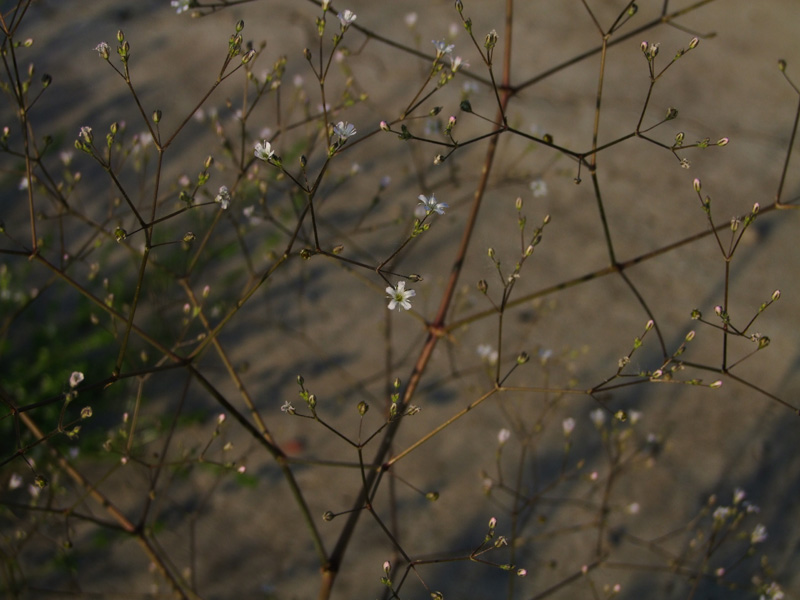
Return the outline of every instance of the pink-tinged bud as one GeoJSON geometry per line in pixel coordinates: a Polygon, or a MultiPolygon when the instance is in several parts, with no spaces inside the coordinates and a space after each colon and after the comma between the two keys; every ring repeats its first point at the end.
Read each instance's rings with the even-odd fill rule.
{"type": "Polygon", "coordinates": [[[701,189],[701,183],[699,178],[695,178],[693,181],[693,187],[695,191],[699,193],[701,189]]]}

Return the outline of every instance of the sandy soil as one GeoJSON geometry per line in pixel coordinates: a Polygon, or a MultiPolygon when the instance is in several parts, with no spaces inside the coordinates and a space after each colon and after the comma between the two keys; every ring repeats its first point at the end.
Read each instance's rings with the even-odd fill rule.
{"type": "MultiPolygon", "coordinates": [[[[514,598],[532,598],[592,562],[597,534],[569,527],[591,523],[609,477],[608,437],[630,428],[629,448],[640,442],[644,452],[621,473],[609,500],[607,544],[618,567],[599,569],[588,578],[551,597],[604,598],[603,585],[621,584],[620,598],[687,598],[692,585],[670,573],[623,567],[623,563],[666,564],[629,539],[654,540],[689,523],[713,493],[725,505],[739,486],[762,511],[742,525],[744,533],[763,522],[770,535],[763,549],[788,597],[798,588],[798,416],[765,395],[727,378],[719,391],[676,385],[634,386],[601,396],[610,408],[642,412],[641,421],[598,432],[588,416],[598,405],[588,396],[511,392],[491,400],[397,463],[396,473],[423,491],[438,490],[441,498],[432,504],[395,479],[401,546],[414,558],[465,556],[482,541],[490,516],[498,517],[498,534],[510,535],[509,495],[484,493],[485,475],[513,480],[521,459],[526,480],[520,492],[534,494],[584,458],[586,464],[525,513],[517,559],[530,575],[515,582],[514,598]],[[567,463],[560,423],[570,416],[577,422],[567,463]],[[504,427],[513,433],[498,459],[497,434],[504,427]]],[[[800,6],[795,0],[718,0],[678,20],[682,29],[667,26],[632,36],[609,50],[599,143],[627,134],[635,125],[649,84],[641,40],[659,44],[661,66],[697,32],[707,36],[656,85],[647,124],[676,106],[680,117],[652,135],[667,145],[680,129],[688,140],[730,138],[729,146],[687,153],[692,169],[683,169],[667,151],[632,139],[599,155],[600,181],[617,260],[623,262],[707,228],[691,180],[700,176],[720,222],[774,200],[798,99],[775,65],[782,57],[797,74],[800,6]]],[[[237,19],[245,19],[244,39],[267,44],[256,74],[286,54],[282,109],[300,114],[296,82],[318,103],[302,50],[314,46],[316,6],[309,2],[254,1],[198,20],[175,14],[166,0],[50,1],[35,4],[21,36],[36,39],[29,59],[54,77],[53,90],[41,99],[35,127],[65,140],[64,147],[88,124],[101,140],[111,121],[126,121],[132,133],[144,130],[125,85],[93,49],[123,29],[132,47],[132,75],[145,111],[163,110],[163,131],[174,129],[213,82],[237,19]]],[[[369,271],[348,272],[317,256],[309,262],[293,261],[245,306],[219,337],[276,439],[295,459],[355,461],[355,451],[318,424],[279,412],[285,400],[298,406],[296,375],[320,398],[320,413],[350,436],[357,436],[356,404],[371,403],[364,429],[379,427],[387,380],[408,379],[425,333],[410,314],[386,314],[382,281],[369,271]],[[384,345],[391,335],[391,369],[385,370],[384,345]]],[[[251,479],[218,476],[199,468],[161,484],[153,512],[164,526],[158,539],[177,571],[195,580],[201,598],[313,598],[319,589],[318,564],[295,502],[272,459],[230,419],[221,432],[251,479]]],[[[345,234],[387,174],[392,179],[370,221],[376,225],[409,216],[418,194],[434,192],[450,209],[393,268],[422,275],[413,307],[425,319],[433,319],[472,200],[487,142],[465,147],[443,166],[433,166],[434,148],[408,145],[387,134],[345,152],[326,180],[320,217],[329,247],[342,242],[346,255],[365,262],[387,254],[402,237],[397,227],[355,237],[345,234]]],[[[514,198],[523,196],[529,225],[553,219],[513,295],[517,298],[602,268],[610,263],[589,175],[576,187],[574,163],[547,150],[504,136],[450,321],[490,307],[474,287],[484,277],[496,299],[499,285],[486,248],[512,266],[518,249],[514,198]],[[547,195],[535,198],[529,184],[540,177],[547,185],[547,195]]],[[[504,359],[526,350],[534,359],[509,380],[510,385],[590,388],[612,374],[649,317],[621,278],[613,274],[525,303],[510,312],[504,325],[504,359]]],[[[797,214],[777,210],[755,221],[731,267],[731,313],[743,321],[778,288],[783,297],[759,318],[759,330],[771,338],[770,347],[740,366],[735,374],[798,407],[798,285],[797,214]]],[[[692,308],[710,316],[724,295],[724,262],[711,237],[626,270],[658,322],[667,348],[677,348],[690,328],[698,333],[685,360],[719,365],[720,342],[713,329],[690,321],[692,308]]],[[[463,326],[438,345],[415,402],[424,409],[402,428],[393,449],[401,451],[493,387],[476,348],[498,341],[494,317],[463,326]]],[[[590,149],[599,59],[596,55],[522,92],[511,106],[507,121],[526,133],[548,132],[565,148],[590,149]]],[[[543,0],[516,3],[513,81],[522,82],[600,43],[582,4],[543,0]]],[[[352,78],[369,99],[341,113],[365,137],[401,111],[428,64],[352,30],[346,34],[352,78]]],[[[92,527],[75,524],[77,575],[43,574],[44,588],[98,593],[108,598],[168,591],[137,545],[123,541],[99,547],[92,527]]],[[[450,37],[474,74],[486,77],[479,58],[459,26],[451,2],[350,0],[357,25],[430,54],[430,40],[450,37]],[[411,11],[419,14],[413,30],[403,20],[411,11]]],[[[375,521],[364,515],[345,559],[333,598],[379,598],[383,560],[401,561],[375,521]]],[[[506,574],[483,565],[457,562],[420,568],[428,586],[450,598],[496,598],[506,594],[506,574]]],[[[295,472],[314,516],[348,510],[359,488],[359,470],[297,464],[295,472]]],[[[165,164],[162,186],[174,194],[181,174],[195,177],[209,152],[224,162],[209,127],[192,121],[165,164]]],[[[230,262],[215,258],[190,281],[195,293],[211,285],[210,301],[223,310],[246,281],[240,255],[230,262]]],[[[180,429],[169,448],[174,457],[209,440],[220,407],[194,382],[185,398],[199,420],[180,429]]],[[[103,485],[129,515],[139,514],[150,471],[131,466],[116,470],[103,485]]],[[[271,261],[265,239],[271,230],[242,213],[252,202],[233,203],[223,235],[234,241],[233,228],[251,225],[244,237],[258,271],[271,261]]],[[[144,385],[145,415],[172,414],[181,393],[184,377],[165,372],[144,385]]],[[[103,215],[112,191],[86,158],[76,156],[84,176],[81,206],[88,214],[103,215]]],[[[216,109],[229,130],[241,100],[242,78],[232,78],[215,91],[203,110],[216,109]]],[[[465,2],[479,38],[492,28],[503,31],[501,1],[465,2]]],[[[25,229],[27,216],[16,183],[6,177],[2,194],[6,224],[25,229]]],[[[202,362],[212,383],[243,411],[242,402],[216,354],[209,353],[202,362]]],[[[261,104],[248,124],[250,139],[259,139],[261,127],[276,130],[274,103],[261,104]]],[[[466,78],[458,78],[436,98],[444,119],[456,112],[466,78]]],[[[155,283],[147,296],[168,319],[180,318],[178,293],[161,299],[155,283]]],[[[652,333],[633,364],[652,369],[662,355],[652,333]]],[[[494,115],[493,96],[482,86],[470,96],[476,113],[494,115]]],[[[621,31],[625,34],[657,15],[661,2],[642,0],[638,18],[621,31]]],[[[113,420],[132,407],[134,390],[98,412],[113,420]]],[[[347,516],[317,524],[330,551],[347,516]]],[[[606,0],[590,3],[605,24],[624,2],[606,0]]],[[[486,131],[486,124],[461,113],[458,135],[486,131]]],[[[387,484],[376,497],[378,515],[392,520],[387,484]]],[[[791,167],[784,191],[787,201],[798,196],[797,168],[791,167]]],[[[754,597],[708,585],[703,598],[754,597]]],[[[285,186],[277,182],[266,195],[268,204],[286,202],[285,186]]],[[[212,187],[233,184],[231,171],[213,170],[212,187]]],[[[409,581],[401,598],[430,596],[416,581],[409,581]]],[[[691,536],[685,532],[664,545],[678,554],[691,536]]],[[[342,90],[343,70],[334,63],[329,89],[342,90]]],[[[111,248],[108,265],[129,265],[121,249],[111,248]]],[[[730,350],[738,358],[753,347],[737,340],[730,350]]],[[[89,462],[81,466],[97,477],[109,467],[89,462]]],[[[52,300],[69,303],[70,289],[57,288],[52,300]]],[[[188,219],[173,221],[178,230],[201,226],[188,219]]],[[[733,551],[710,566],[730,566],[735,559],[733,551]]],[[[141,446],[155,453],[163,436],[141,446]]],[[[279,137],[279,154],[293,150],[279,137]]],[[[308,165],[320,167],[319,147],[308,165]]]]}

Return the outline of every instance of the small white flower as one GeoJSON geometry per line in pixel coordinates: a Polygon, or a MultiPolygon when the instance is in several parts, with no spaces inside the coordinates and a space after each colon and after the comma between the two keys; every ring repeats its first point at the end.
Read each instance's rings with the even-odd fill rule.
{"type": "Polygon", "coordinates": [[[79,135],[85,142],[91,144],[93,139],[92,128],[88,126],[83,126],[80,130],[79,135]]]}
{"type": "Polygon", "coordinates": [[[346,29],[350,24],[356,20],[357,15],[350,10],[345,10],[337,15],[343,29],[346,29]]]}
{"type": "Polygon", "coordinates": [[[763,524],[757,524],[751,534],[750,538],[753,545],[758,544],[764,542],[767,538],[767,530],[763,524]]]}
{"type": "Polygon", "coordinates": [[[712,516],[715,521],[723,522],[727,519],[731,512],[731,508],[724,506],[716,508],[712,516]]]}
{"type": "Polygon", "coordinates": [[[432,40],[437,52],[437,59],[447,54],[451,54],[454,49],[454,44],[448,44],[443,40],[439,41],[435,40],[432,40]]]}
{"type": "Polygon", "coordinates": [[[187,11],[190,6],[192,0],[171,0],[171,6],[176,9],[176,13],[179,14],[183,12],[187,11]]]}
{"type": "Polygon", "coordinates": [[[571,433],[574,429],[576,424],[575,420],[570,417],[562,420],[562,429],[565,437],[569,437],[571,433]]]}
{"type": "Polygon", "coordinates": [[[546,182],[542,178],[538,178],[530,183],[530,188],[532,192],[534,197],[542,197],[547,195],[548,190],[546,182]]]}
{"type": "Polygon", "coordinates": [[[745,506],[746,513],[753,513],[757,514],[760,512],[760,508],[756,505],[746,501],[743,504],[744,508],[745,506]]]}
{"type": "Polygon", "coordinates": [[[491,365],[496,364],[498,359],[498,352],[492,348],[492,346],[485,344],[480,344],[477,348],[477,352],[480,357],[486,361],[491,365]]]}
{"type": "Polygon", "coordinates": [[[109,45],[105,42],[100,42],[95,48],[101,58],[108,59],[109,57],[109,45]]]}
{"type": "Polygon", "coordinates": [[[340,122],[334,126],[334,134],[338,136],[340,142],[343,142],[357,133],[357,131],[354,125],[347,122],[340,122]]]}
{"type": "Polygon", "coordinates": [[[77,387],[84,379],[84,373],[76,371],[71,374],[69,381],[70,387],[73,388],[77,387]]]}
{"type": "Polygon", "coordinates": [[[215,198],[216,203],[220,204],[222,210],[226,210],[228,208],[231,198],[231,196],[227,187],[228,186],[220,186],[218,194],[215,198]]]}
{"type": "Polygon", "coordinates": [[[638,514],[640,511],[640,507],[639,503],[635,502],[633,502],[626,507],[626,510],[629,514],[634,515],[638,514]]]}
{"type": "Polygon", "coordinates": [[[417,13],[413,12],[406,14],[404,18],[405,24],[410,28],[414,26],[416,24],[418,17],[417,13]]]}
{"type": "Polygon", "coordinates": [[[268,141],[264,140],[263,144],[259,143],[256,143],[254,153],[257,158],[266,162],[270,162],[274,156],[274,152],[271,147],[271,145],[268,141]]]}
{"type": "Polygon", "coordinates": [[[446,203],[437,202],[435,198],[435,194],[431,194],[431,196],[427,197],[423,195],[419,195],[418,198],[420,201],[420,205],[424,206],[426,213],[429,214],[436,212],[437,214],[444,215],[444,209],[448,208],[449,205],[446,203]]]}
{"type": "Polygon", "coordinates": [[[736,505],[743,501],[746,495],[745,491],[741,488],[735,488],[733,495],[733,504],[736,505]]]}
{"type": "Polygon", "coordinates": [[[390,301],[388,305],[389,310],[394,310],[396,307],[398,311],[402,308],[406,310],[410,310],[411,306],[409,299],[417,294],[415,291],[410,289],[408,290],[405,289],[405,281],[399,281],[396,287],[386,287],[385,291],[390,301]]]}
{"type": "Polygon", "coordinates": [[[634,410],[630,410],[628,417],[629,415],[631,425],[633,425],[637,423],[642,419],[643,415],[643,413],[639,411],[634,410]]]}
{"type": "Polygon", "coordinates": [[[464,62],[460,56],[452,57],[451,55],[450,59],[451,63],[451,70],[453,73],[457,72],[460,68],[465,67],[469,67],[469,63],[465,61],[464,62]]]}
{"type": "Polygon", "coordinates": [[[23,477],[16,473],[13,473],[10,478],[8,486],[11,491],[18,488],[23,484],[23,477]]]}
{"type": "Polygon", "coordinates": [[[290,414],[295,414],[295,409],[291,403],[292,402],[286,401],[285,401],[283,405],[281,407],[281,411],[290,414]]]}
{"type": "Polygon", "coordinates": [[[603,426],[606,420],[606,413],[602,408],[597,408],[590,413],[590,418],[595,426],[599,429],[603,426]]]}
{"type": "Polygon", "coordinates": [[[783,600],[785,596],[779,585],[774,581],[764,590],[764,594],[760,595],[759,600],[783,600]]]}
{"type": "Polygon", "coordinates": [[[505,444],[511,437],[511,433],[509,429],[503,427],[498,433],[498,441],[501,446],[505,444]]]}

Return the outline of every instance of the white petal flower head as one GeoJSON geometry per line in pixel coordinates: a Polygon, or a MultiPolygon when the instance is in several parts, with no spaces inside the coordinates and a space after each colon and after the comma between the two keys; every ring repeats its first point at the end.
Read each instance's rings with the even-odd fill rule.
{"type": "Polygon", "coordinates": [[[547,195],[548,190],[546,182],[542,178],[538,178],[530,183],[530,188],[534,197],[542,197],[547,195]]]}
{"type": "Polygon", "coordinates": [[[191,0],[171,0],[171,6],[176,9],[176,13],[179,14],[188,10],[191,4],[191,0]]]}
{"type": "Polygon", "coordinates": [[[402,308],[406,310],[410,310],[411,306],[409,299],[417,294],[415,291],[410,289],[406,290],[404,281],[399,281],[395,288],[390,286],[385,289],[387,296],[390,300],[388,306],[389,310],[393,310],[396,308],[398,311],[402,308]]]}
{"type": "Polygon", "coordinates": [[[443,40],[439,41],[435,40],[432,40],[437,52],[437,59],[447,54],[451,54],[454,49],[454,44],[448,44],[443,40]]]}
{"type": "Polygon", "coordinates": [[[340,142],[343,142],[357,133],[356,127],[352,124],[345,122],[341,121],[334,126],[334,134],[339,137],[340,142]]]}
{"type": "Polygon", "coordinates": [[[755,545],[764,542],[767,538],[767,530],[763,524],[757,524],[751,534],[751,544],[755,545]]]}
{"type": "Polygon", "coordinates": [[[108,60],[109,56],[109,45],[105,42],[100,42],[95,48],[101,58],[108,60]]]}
{"type": "Polygon", "coordinates": [[[480,344],[477,348],[477,352],[481,359],[491,365],[495,365],[499,357],[498,351],[493,349],[491,345],[487,344],[480,344]]]}
{"type": "Polygon", "coordinates": [[[274,156],[274,152],[271,147],[271,145],[268,141],[264,140],[263,144],[261,143],[256,143],[254,153],[257,158],[266,162],[269,162],[274,156]]]}
{"type": "Polygon", "coordinates": [[[357,19],[357,15],[348,9],[338,14],[337,16],[340,21],[342,28],[345,29],[353,22],[357,19]]]}
{"type": "Polygon", "coordinates": [[[444,214],[444,209],[448,208],[449,204],[438,202],[435,197],[435,194],[431,194],[431,196],[427,197],[423,195],[419,195],[420,205],[424,207],[427,214],[435,213],[442,215],[444,214]]]}
{"type": "Polygon", "coordinates": [[[510,439],[511,435],[510,430],[506,428],[502,428],[498,434],[498,444],[503,445],[510,439]]]}
{"type": "Polygon", "coordinates": [[[451,65],[451,70],[453,73],[457,72],[460,68],[465,67],[469,67],[469,63],[465,61],[459,56],[454,57],[452,56],[450,57],[451,65]]]}
{"type": "Polygon", "coordinates": [[[70,387],[73,388],[77,387],[84,379],[84,373],[76,371],[71,374],[69,381],[70,387]]]}
{"type": "Polygon", "coordinates": [[[222,210],[226,210],[228,208],[231,198],[231,196],[227,186],[220,186],[218,195],[214,198],[216,203],[220,204],[222,210]]]}
{"type": "Polygon", "coordinates": [[[590,413],[590,417],[593,423],[598,429],[602,427],[606,420],[606,414],[604,410],[599,407],[590,413]]]}
{"type": "Polygon", "coordinates": [[[569,437],[575,427],[576,423],[573,417],[568,417],[562,421],[562,429],[565,437],[569,437]]]}

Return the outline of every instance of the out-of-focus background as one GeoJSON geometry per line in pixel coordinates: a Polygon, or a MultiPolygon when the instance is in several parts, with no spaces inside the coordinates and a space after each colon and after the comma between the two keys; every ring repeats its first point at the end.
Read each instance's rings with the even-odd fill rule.
{"type": "MultiPolygon", "coordinates": [[[[601,396],[611,409],[641,412],[627,446],[644,448],[615,481],[604,539],[614,553],[610,564],[551,597],[606,598],[603,585],[621,584],[617,598],[688,598],[694,585],[655,543],[681,550],[692,520],[713,494],[724,507],[739,487],[760,510],[740,531],[764,523],[769,538],[760,546],[788,598],[798,587],[798,416],[768,395],[798,406],[798,216],[789,210],[766,213],[746,233],[731,265],[728,294],[733,322],[746,322],[777,288],[782,298],[760,316],[755,330],[770,337],[771,345],[733,371],[752,386],[724,378],[720,390],[674,384],[631,386],[601,396]]],[[[656,124],[674,106],[680,115],[650,134],[667,147],[681,130],[688,144],[709,137],[713,147],[686,151],[688,170],[667,150],[641,140],[627,140],[598,154],[599,183],[618,262],[625,262],[709,228],[691,181],[700,177],[717,223],[775,201],[799,98],[776,67],[781,58],[797,81],[800,49],[796,43],[800,6],[795,0],[717,0],[611,46],[606,57],[599,138],[600,146],[634,131],[650,82],[640,43],[659,43],[658,70],[696,35],[700,44],[669,68],[655,87],[643,125],[656,124]]],[[[432,164],[439,148],[377,131],[380,121],[398,119],[424,79],[431,62],[378,39],[433,55],[431,40],[446,40],[469,66],[417,112],[422,115],[441,105],[440,122],[458,113],[457,140],[492,130],[487,123],[458,109],[467,96],[475,113],[493,119],[497,109],[487,72],[450,1],[353,1],[333,7],[358,14],[326,79],[333,105],[348,79],[365,100],[334,113],[359,129],[351,148],[337,157],[321,190],[319,216],[326,250],[343,243],[346,256],[372,264],[386,257],[402,240],[419,194],[433,193],[450,207],[392,268],[419,274],[413,308],[423,319],[433,319],[467,218],[488,141],[466,145],[441,165],[432,164]],[[375,225],[374,233],[347,234],[380,188],[380,202],[364,222],[375,225]]],[[[516,561],[530,573],[515,582],[513,598],[537,597],[594,560],[593,511],[606,483],[619,475],[607,467],[616,425],[599,432],[589,416],[599,405],[589,396],[518,391],[491,399],[397,463],[394,472],[420,490],[440,492],[433,504],[396,479],[374,499],[381,519],[399,524],[399,544],[413,559],[462,557],[480,544],[491,516],[508,536],[512,497],[498,490],[497,464],[510,486],[518,475],[525,481],[518,492],[538,497],[535,509],[521,515],[516,561]],[[561,422],[569,417],[577,422],[566,460],[561,422]],[[574,465],[585,459],[580,476],[563,477],[562,464],[574,465]],[[512,436],[499,454],[497,436],[506,427],[512,436]]],[[[266,45],[253,72],[259,76],[285,55],[280,109],[274,100],[262,102],[248,118],[248,145],[279,132],[279,109],[292,123],[317,112],[322,99],[302,51],[318,48],[314,2],[266,0],[240,4],[198,19],[176,13],[167,0],[39,1],[31,7],[15,39],[34,38],[24,57],[54,80],[30,115],[38,135],[53,135],[58,149],[69,150],[83,125],[92,127],[100,146],[111,122],[124,122],[130,134],[146,131],[128,87],[94,49],[106,40],[116,66],[115,39],[120,28],[131,45],[130,75],[145,114],[162,110],[162,132],[173,131],[194,109],[217,77],[237,20],[244,19],[244,40],[266,45]]],[[[220,339],[277,440],[294,460],[355,461],[355,451],[316,423],[279,412],[286,400],[300,409],[296,375],[319,397],[319,411],[350,436],[359,435],[355,407],[362,399],[373,406],[364,428],[378,427],[388,380],[407,380],[426,334],[421,321],[404,312],[386,316],[385,283],[370,270],[349,271],[321,257],[292,262],[259,291],[226,327],[220,339]]],[[[525,302],[509,311],[503,323],[503,360],[525,350],[533,359],[507,382],[512,386],[586,389],[611,376],[652,315],[672,352],[692,328],[698,332],[684,360],[719,367],[722,345],[717,330],[689,319],[694,308],[714,322],[713,307],[723,303],[725,265],[715,240],[709,236],[625,270],[652,314],[614,273],[525,302]]],[[[275,462],[230,419],[221,432],[247,476],[225,478],[210,470],[171,473],[154,502],[160,548],[203,598],[311,598],[320,587],[313,547],[275,462]]],[[[610,262],[590,176],[561,154],[519,137],[503,135],[448,324],[492,307],[475,286],[485,278],[495,299],[501,286],[486,254],[490,246],[508,269],[519,257],[515,197],[523,197],[529,231],[549,213],[551,220],[511,299],[600,270],[610,262]]],[[[7,554],[47,596],[146,597],[169,592],[138,545],[74,522],[73,551],[53,551],[64,532],[51,524],[31,527],[29,510],[7,509],[0,523],[7,541],[26,529],[32,543],[7,554]]],[[[497,346],[498,320],[494,317],[466,323],[439,343],[414,402],[423,410],[403,425],[392,454],[401,451],[492,388],[491,367],[478,353],[479,345],[497,346]]],[[[509,104],[508,125],[533,136],[552,135],[557,145],[581,152],[591,148],[600,58],[595,53],[521,91],[509,104]]],[[[581,1],[531,0],[514,4],[512,84],[520,84],[599,46],[601,37],[581,1]]],[[[167,152],[160,186],[177,197],[182,174],[195,179],[208,155],[225,162],[214,127],[235,131],[242,106],[243,77],[233,76],[217,88],[167,152]]],[[[7,328],[1,360],[11,365],[16,345],[35,355],[38,345],[63,343],[77,363],[94,355],[66,341],[90,334],[90,321],[69,322],[79,308],[73,288],[54,285],[30,313],[7,328]],[[69,333],[40,337],[36,323],[48,320],[69,333]]],[[[286,243],[264,216],[264,207],[288,205],[289,185],[278,180],[258,200],[235,199],[218,231],[233,242],[238,231],[258,273],[286,243]]],[[[145,415],[172,414],[187,378],[165,371],[109,396],[90,391],[100,419],[85,423],[86,440],[118,427],[139,393],[145,415]]],[[[383,561],[398,555],[375,521],[364,515],[346,554],[333,598],[380,597],[383,561]]],[[[440,588],[447,598],[495,598],[507,595],[506,572],[480,564],[456,562],[420,567],[430,591],[410,580],[400,598],[421,598],[440,588]]],[[[349,509],[359,489],[359,470],[298,463],[293,467],[314,516],[349,509]]],[[[245,286],[245,260],[221,251],[189,283],[198,295],[206,284],[221,316],[245,286]]],[[[176,457],[208,442],[221,407],[194,382],[184,396],[191,417],[168,443],[176,457]]],[[[70,168],[83,174],[75,199],[81,211],[100,221],[116,192],[91,159],[75,151],[70,168]]],[[[6,228],[18,239],[27,238],[28,208],[19,164],[5,153],[0,201],[6,228]]],[[[130,463],[99,483],[132,518],[139,514],[153,471],[130,463]]],[[[495,78],[501,76],[505,2],[465,1],[477,40],[497,29],[495,78]]],[[[181,302],[151,283],[140,323],[179,318],[181,302]]],[[[702,598],[752,597],[752,588],[734,591],[713,584],[715,569],[739,569],[733,550],[722,564],[709,560],[702,598]]],[[[200,362],[212,383],[247,414],[222,364],[210,352],[200,362]]],[[[153,151],[139,160],[145,176],[126,173],[124,182],[147,198],[155,174],[153,151]]],[[[665,3],[641,0],[638,13],[611,41],[655,20],[665,3]]],[[[657,368],[661,353],[652,331],[633,361],[637,369],[657,368]]],[[[625,3],[615,0],[586,0],[601,25],[611,23],[625,3]]],[[[303,136],[289,131],[274,139],[278,154],[294,158],[303,136]]],[[[116,459],[80,462],[86,441],[78,442],[75,463],[99,478],[116,459]]],[[[102,267],[132,269],[130,256],[110,245],[102,267]]],[[[317,524],[330,550],[346,516],[317,524]]],[[[410,120],[414,134],[436,140],[436,118],[410,120]]],[[[782,189],[786,202],[799,196],[796,160],[782,189]]],[[[156,427],[141,447],[159,453],[166,435],[156,427]]],[[[30,474],[18,461],[3,465],[3,481],[30,474]]],[[[754,349],[738,338],[730,343],[731,363],[754,349]]],[[[211,188],[235,183],[230,171],[212,170],[211,188]]],[[[27,286],[42,286],[51,276],[32,265],[27,286]]],[[[10,505],[31,502],[24,486],[9,491],[10,505]]],[[[180,231],[202,225],[178,216],[170,222],[180,231]]],[[[317,146],[308,170],[320,167],[325,149],[317,146]]],[[[0,366],[4,388],[11,388],[15,373],[0,366]]],[[[11,271],[20,274],[18,259],[0,255],[11,271]]],[[[669,13],[693,6],[693,2],[669,2],[669,13]]],[[[1,125],[13,122],[13,113],[3,104],[1,125]]],[[[66,232],[68,244],[78,245],[82,234],[66,232]]],[[[339,25],[329,14],[327,40],[339,25]]],[[[707,384],[720,375],[700,371],[707,384]]]]}

